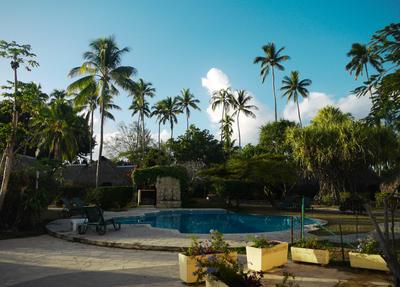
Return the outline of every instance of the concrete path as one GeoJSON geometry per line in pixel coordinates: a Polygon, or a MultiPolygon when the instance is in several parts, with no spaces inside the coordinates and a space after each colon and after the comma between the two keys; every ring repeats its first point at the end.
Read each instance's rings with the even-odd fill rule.
{"type": "MultiPolygon", "coordinates": [[[[184,286],[178,279],[178,257],[176,252],[170,252],[135,250],[131,250],[102,247],[64,241],[47,235],[35,237],[6,240],[0,240],[0,286],[41,287],[65,287],[69,286],[80,287],[92,286],[101,287],[117,286],[121,287],[138,286],[184,286]]],[[[284,270],[279,268],[265,274],[264,286],[275,286],[276,282],[281,282],[283,271],[287,271],[296,274],[296,280],[301,287],[314,286],[352,286],[390,286],[389,276],[385,273],[330,267],[321,267],[314,265],[288,263],[284,270]]],[[[245,263],[245,257],[241,256],[241,261],[245,263]]]]}

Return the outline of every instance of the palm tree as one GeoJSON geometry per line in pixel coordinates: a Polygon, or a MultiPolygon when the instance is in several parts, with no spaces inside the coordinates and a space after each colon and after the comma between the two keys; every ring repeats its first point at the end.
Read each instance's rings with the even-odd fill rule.
{"type": "Polygon", "coordinates": [[[371,47],[366,47],[368,46],[358,43],[353,43],[351,50],[346,55],[351,58],[350,62],[346,65],[346,70],[350,72],[350,74],[355,73],[355,79],[357,80],[359,76],[363,74],[363,70],[365,71],[367,79],[369,82],[368,63],[378,71],[382,71],[382,58],[378,54],[373,51],[371,47]]]}
{"type": "Polygon", "coordinates": [[[303,97],[303,98],[307,98],[309,94],[307,87],[311,85],[312,81],[308,79],[299,80],[299,72],[297,71],[293,71],[290,73],[290,77],[286,76],[284,78],[282,81],[282,85],[281,90],[284,91],[282,97],[286,97],[289,102],[292,98],[295,103],[296,103],[300,125],[302,127],[302,123],[300,114],[300,110],[298,100],[299,95],[303,97]]]}
{"type": "Polygon", "coordinates": [[[215,110],[217,107],[222,106],[222,114],[220,124],[221,122],[221,142],[223,138],[222,129],[222,123],[224,119],[226,112],[228,112],[230,108],[233,104],[233,96],[230,88],[226,88],[228,89],[221,89],[218,91],[214,91],[211,100],[210,99],[212,110],[215,110]]]}
{"type": "Polygon", "coordinates": [[[251,105],[250,103],[253,97],[246,92],[248,91],[243,90],[239,90],[237,91],[236,92],[237,96],[234,100],[233,105],[234,110],[235,110],[232,116],[237,116],[237,125],[238,131],[239,147],[241,147],[241,137],[240,128],[239,117],[241,112],[243,112],[246,117],[250,117],[254,118],[257,116],[251,111],[253,110],[257,110],[259,109],[255,105],[251,105]]]}
{"type": "Polygon", "coordinates": [[[262,82],[263,84],[271,69],[272,73],[272,87],[274,99],[275,122],[277,122],[277,100],[275,92],[275,66],[279,70],[283,71],[285,67],[281,64],[282,62],[290,59],[290,57],[286,55],[280,55],[285,48],[284,46],[277,51],[274,43],[269,43],[263,46],[262,48],[264,52],[264,56],[259,56],[255,58],[253,63],[256,64],[260,63],[261,67],[260,74],[262,78],[262,82]]]}
{"type": "Polygon", "coordinates": [[[96,171],[96,188],[98,185],[99,174],[100,168],[100,163],[103,147],[104,120],[107,114],[106,110],[106,106],[112,103],[112,97],[119,94],[117,87],[124,89],[131,89],[133,85],[132,80],[129,78],[137,72],[133,66],[120,66],[122,54],[129,52],[129,48],[119,49],[115,41],[114,37],[108,37],[106,38],[100,38],[93,41],[89,45],[91,50],[84,53],[83,57],[84,61],[81,66],[73,68],[69,73],[69,77],[84,76],[68,86],[68,91],[71,92],[82,90],[95,82],[98,93],[98,102],[100,109],[100,137],[99,154],[96,171]]]}
{"type": "Polygon", "coordinates": [[[85,117],[90,126],[90,134],[89,145],[90,155],[89,162],[92,163],[93,159],[93,146],[94,124],[94,113],[97,108],[98,104],[98,96],[95,82],[92,83],[74,95],[74,102],[75,108],[79,111],[86,110],[85,117]]]}
{"type": "Polygon", "coordinates": [[[199,110],[201,109],[196,105],[200,102],[197,98],[196,100],[194,96],[189,89],[184,89],[181,91],[181,95],[177,97],[178,101],[178,104],[182,111],[184,111],[186,115],[187,127],[186,131],[187,130],[189,129],[189,125],[190,109],[191,108],[199,110]]]}
{"type": "Polygon", "coordinates": [[[233,147],[234,143],[231,138],[233,133],[233,129],[232,127],[234,122],[233,117],[228,114],[226,114],[220,123],[221,123],[221,132],[223,136],[223,144],[225,152],[229,154],[233,147]]]}
{"type": "Polygon", "coordinates": [[[145,98],[150,96],[151,98],[155,96],[155,88],[152,87],[152,83],[146,82],[142,78],[133,84],[131,92],[134,98],[132,105],[130,109],[134,108],[138,108],[139,117],[141,122],[141,136],[142,142],[141,142],[143,154],[144,154],[144,150],[145,146],[144,142],[145,136],[145,127],[144,118],[150,116],[150,112],[149,105],[145,98]]]}
{"type": "Polygon", "coordinates": [[[151,116],[149,105],[145,98],[134,97],[133,101],[129,109],[132,110],[132,116],[134,116],[138,113],[137,126],[137,147],[139,147],[139,142],[141,142],[142,150],[144,153],[144,141],[145,137],[144,136],[145,130],[143,130],[144,124],[144,117],[148,117],[151,116]]]}
{"type": "Polygon", "coordinates": [[[164,110],[165,108],[164,115],[165,119],[170,122],[171,133],[170,137],[172,140],[173,136],[173,129],[174,123],[177,123],[177,115],[181,113],[182,112],[178,105],[178,101],[177,97],[171,98],[173,97],[167,97],[167,98],[163,100],[164,110]]]}
{"type": "Polygon", "coordinates": [[[158,101],[152,108],[151,117],[154,116],[156,116],[158,124],[158,144],[159,150],[161,147],[161,141],[160,137],[161,129],[161,124],[165,124],[165,123],[167,120],[167,114],[166,110],[165,103],[164,101],[158,101]]]}

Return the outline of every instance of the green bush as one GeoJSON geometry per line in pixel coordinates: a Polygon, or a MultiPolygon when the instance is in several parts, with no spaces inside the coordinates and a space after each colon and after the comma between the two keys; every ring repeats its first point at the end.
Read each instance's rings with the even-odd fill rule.
{"type": "Polygon", "coordinates": [[[354,213],[361,213],[365,211],[365,207],[364,209],[363,205],[365,202],[365,200],[361,195],[347,192],[343,192],[341,193],[340,194],[340,198],[339,209],[342,211],[351,211],[354,213]]]}
{"type": "Polygon", "coordinates": [[[187,172],[185,168],[180,166],[156,166],[148,168],[137,169],[133,172],[132,177],[135,187],[149,187],[156,184],[157,177],[172,177],[178,179],[180,182],[181,191],[183,197],[187,193],[189,184],[189,178],[187,172]]]}
{"type": "Polygon", "coordinates": [[[126,207],[132,199],[133,193],[133,188],[129,186],[103,186],[91,190],[87,195],[86,200],[91,203],[95,203],[99,205],[104,209],[117,208],[126,207]]]}

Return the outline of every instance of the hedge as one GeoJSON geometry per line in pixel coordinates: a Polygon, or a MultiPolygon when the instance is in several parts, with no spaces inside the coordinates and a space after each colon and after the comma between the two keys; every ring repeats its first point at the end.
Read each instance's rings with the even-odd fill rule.
{"type": "Polygon", "coordinates": [[[99,204],[103,209],[116,208],[126,207],[132,199],[133,193],[133,188],[130,186],[103,186],[91,190],[87,195],[87,201],[93,203],[99,204]]]}
{"type": "Polygon", "coordinates": [[[182,194],[186,193],[188,190],[189,182],[189,178],[187,172],[185,168],[181,166],[155,166],[148,168],[136,169],[132,174],[132,179],[134,184],[134,188],[139,187],[155,185],[157,177],[171,177],[175,178],[179,180],[182,194]]]}

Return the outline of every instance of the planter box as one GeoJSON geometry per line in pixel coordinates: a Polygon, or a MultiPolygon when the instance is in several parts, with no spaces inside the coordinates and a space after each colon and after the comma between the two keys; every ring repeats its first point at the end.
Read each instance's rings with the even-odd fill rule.
{"type": "MultiPolygon", "coordinates": [[[[225,255],[221,253],[215,254],[202,255],[196,256],[187,256],[181,253],[180,252],[178,256],[179,260],[179,269],[180,279],[186,283],[193,283],[197,282],[197,277],[199,276],[192,274],[197,271],[197,262],[203,260],[204,260],[211,256],[214,256],[221,257],[225,255]]],[[[230,259],[236,262],[237,260],[237,252],[232,252],[227,255],[231,258],[230,259]]]]}
{"type": "Polygon", "coordinates": [[[281,266],[287,263],[288,259],[287,260],[288,254],[288,242],[279,242],[278,244],[272,247],[268,248],[257,248],[250,246],[246,246],[246,250],[248,269],[255,271],[266,271],[274,268],[275,267],[281,266]]]}
{"type": "Polygon", "coordinates": [[[385,271],[389,271],[389,270],[386,263],[384,259],[381,255],[375,254],[368,254],[352,252],[349,252],[349,256],[351,268],[352,267],[368,269],[385,271]]]}
{"type": "Polygon", "coordinates": [[[295,247],[291,247],[291,253],[292,261],[304,262],[325,265],[329,264],[330,256],[329,250],[314,249],[304,248],[295,247]]]}
{"type": "Polygon", "coordinates": [[[206,279],[206,287],[229,287],[228,285],[221,281],[217,280],[206,279]]]}

